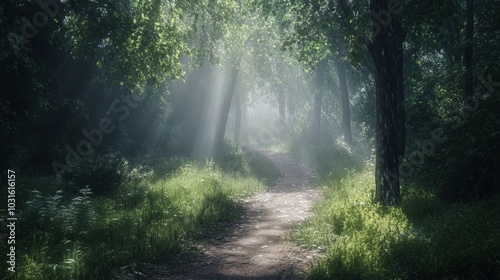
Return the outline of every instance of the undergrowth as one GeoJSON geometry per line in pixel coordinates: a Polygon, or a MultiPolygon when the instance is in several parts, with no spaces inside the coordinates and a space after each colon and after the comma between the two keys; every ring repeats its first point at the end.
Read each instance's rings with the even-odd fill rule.
{"type": "MultiPolygon", "coordinates": [[[[211,160],[202,165],[177,159],[170,162],[156,162],[155,167],[136,166],[129,173],[129,179],[111,194],[97,195],[89,188],[82,188],[78,194],[74,194],[74,185],[54,178],[34,176],[19,176],[18,183],[19,188],[18,223],[16,242],[16,273],[5,273],[6,279],[109,279],[114,272],[124,267],[138,267],[152,260],[175,258],[191,240],[202,237],[218,224],[240,218],[243,210],[236,198],[267,189],[265,182],[278,175],[253,169],[253,165],[270,166],[268,159],[242,152],[244,177],[226,171],[211,160]]],[[[0,269],[7,272],[5,253],[0,269]]]]}
{"type": "Polygon", "coordinates": [[[310,271],[309,279],[500,279],[500,222],[497,217],[500,212],[500,197],[480,200],[465,204],[449,204],[441,201],[436,193],[418,186],[405,186],[402,191],[404,195],[401,205],[394,207],[385,207],[372,202],[374,187],[373,172],[365,171],[360,173],[352,173],[339,181],[330,181],[324,185],[325,199],[317,204],[314,209],[315,215],[304,224],[295,228],[292,235],[293,240],[299,244],[323,251],[323,255],[310,271]]]}
{"type": "Polygon", "coordinates": [[[331,181],[339,181],[353,171],[358,172],[362,171],[365,166],[365,162],[363,162],[362,158],[343,142],[332,142],[331,139],[325,138],[318,144],[314,144],[314,141],[302,139],[298,137],[289,141],[288,144],[277,147],[283,150],[285,150],[304,160],[309,166],[315,170],[322,180],[331,181]]]}

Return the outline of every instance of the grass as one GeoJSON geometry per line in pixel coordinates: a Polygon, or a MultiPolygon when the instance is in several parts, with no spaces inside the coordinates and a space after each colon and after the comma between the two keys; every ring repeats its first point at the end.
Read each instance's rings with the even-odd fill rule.
{"type": "Polygon", "coordinates": [[[418,186],[405,186],[402,191],[404,195],[401,205],[394,207],[385,207],[372,203],[374,187],[373,171],[365,171],[360,173],[352,173],[339,181],[331,180],[324,184],[325,199],[317,204],[314,209],[315,215],[302,225],[295,228],[292,235],[293,240],[298,244],[323,251],[324,255],[313,265],[309,275],[310,279],[500,279],[500,222],[498,218],[500,211],[500,197],[481,200],[466,204],[448,204],[441,201],[436,194],[429,190],[418,186]]]}
{"type": "Polygon", "coordinates": [[[333,143],[329,140],[325,139],[321,144],[315,144],[311,141],[308,142],[300,139],[296,139],[285,145],[278,146],[279,149],[285,150],[294,155],[304,160],[309,166],[315,170],[322,180],[337,182],[348,175],[352,171],[358,172],[364,169],[365,162],[344,143],[340,142],[333,143]]]}
{"type": "MultiPolygon", "coordinates": [[[[60,190],[65,187],[63,182],[59,182],[52,178],[34,177],[19,177],[18,186],[25,186],[23,197],[26,202],[19,206],[19,225],[16,248],[16,272],[5,274],[7,279],[108,279],[113,272],[125,267],[138,267],[147,262],[161,258],[166,260],[174,258],[184,251],[190,240],[198,239],[221,223],[237,219],[243,214],[243,208],[237,201],[238,197],[266,190],[266,182],[277,176],[268,170],[263,172],[251,166],[270,166],[267,159],[242,152],[244,176],[226,172],[211,160],[202,165],[183,161],[179,168],[179,160],[152,169],[159,170],[172,165],[176,166],[176,171],[168,175],[159,176],[151,173],[123,185],[111,196],[95,196],[90,189],[83,189],[75,196],[60,190]],[[38,190],[27,194],[29,188],[38,190]]],[[[6,272],[6,263],[3,259],[1,269],[6,272]]]]}
{"type": "Polygon", "coordinates": [[[280,175],[279,169],[268,159],[263,155],[251,149],[242,147],[238,147],[229,143],[225,143],[223,148],[217,151],[214,156],[214,163],[222,169],[225,173],[232,174],[236,176],[251,177],[259,178],[263,183],[268,185],[274,182],[280,175]]]}

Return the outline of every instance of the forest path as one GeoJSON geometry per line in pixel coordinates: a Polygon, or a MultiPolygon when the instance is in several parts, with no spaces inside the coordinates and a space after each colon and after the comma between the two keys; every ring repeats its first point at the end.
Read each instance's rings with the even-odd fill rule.
{"type": "Polygon", "coordinates": [[[311,215],[311,207],[314,201],[320,197],[319,192],[310,188],[314,178],[314,173],[298,160],[287,154],[273,151],[268,149],[254,149],[270,158],[279,169],[282,175],[266,192],[242,199],[247,211],[242,219],[229,225],[227,233],[223,236],[218,236],[196,247],[202,250],[200,255],[189,263],[186,267],[156,264],[146,274],[148,279],[190,279],[194,280],[211,279],[305,279],[304,273],[319,252],[309,251],[291,244],[286,238],[294,224],[301,222],[311,215]]]}

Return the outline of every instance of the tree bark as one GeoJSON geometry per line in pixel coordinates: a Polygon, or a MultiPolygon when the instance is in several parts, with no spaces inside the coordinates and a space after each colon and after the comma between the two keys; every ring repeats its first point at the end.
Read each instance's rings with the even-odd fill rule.
{"type": "Polygon", "coordinates": [[[467,15],[466,38],[466,44],[464,56],[464,61],[466,73],[465,82],[464,103],[466,103],[469,99],[473,97],[473,48],[474,26],[474,0],[467,0],[467,15]]]}
{"type": "Polygon", "coordinates": [[[396,64],[396,72],[402,74],[398,75],[397,88],[397,118],[398,130],[397,134],[398,162],[398,167],[402,165],[404,161],[405,154],[406,140],[406,117],[405,102],[404,79],[404,67],[404,57],[402,45],[397,51],[396,57],[398,57],[396,64]]]}
{"type": "Polygon", "coordinates": [[[225,133],[230,107],[235,90],[239,71],[239,66],[241,61],[241,57],[236,61],[238,62],[231,63],[230,80],[229,84],[225,91],[224,95],[217,129],[214,142],[215,148],[221,148],[223,145],[225,133]]]}
{"type": "MultiPolygon", "coordinates": [[[[385,205],[396,205],[400,200],[399,163],[402,160],[397,158],[401,152],[400,132],[401,120],[397,119],[404,109],[398,106],[404,93],[403,82],[403,52],[402,45],[406,34],[403,30],[400,24],[394,17],[384,26],[379,23],[376,18],[372,16],[372,22],[380,28],[373,41],[368,44],[368,48],[374,61],[375,69],[376,103],[376,184],[375,201],[379,202],[385,205]]],[[[370,7],[372,14],[379,14],[381,10],[386,9],[389,1],[375,0],[370,0],[370,7]]]]}
{"type": "Polygon", "coordinates": [[[341,97],[342,109],[342,115],[343,119],[342,126],[344,137],[344,141],[350,146],[352,146],[351,117],[350,110],[350,105],[349,96],[346,77],[345,66],[343,62],[339,59],[336,63],[337,72],[339,80],[339,85],[341,97]]]}

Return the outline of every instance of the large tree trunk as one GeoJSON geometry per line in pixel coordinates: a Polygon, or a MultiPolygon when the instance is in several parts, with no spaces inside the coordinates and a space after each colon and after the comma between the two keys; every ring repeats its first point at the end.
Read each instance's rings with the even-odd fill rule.
{"type": "Polygon", "coordinates": [[[343,119],[342,126],[344,137],[344,141],[350,146],[352,146],[351,117],[350,114],[350,105],[349,96],[346,77],[345,66],[341,60],[337,60],[336,64],[337,72],[339,80],[339,85],[341,97],[342,109],[342,113],[343,119]]]}
{"type": "Polygon", "coordinates": [[[466,44],[464,56],[464,60],[466,72],[465,83],[464,102],[466,102],[473,97],[473,48],[474,26],[474,0],[467,0],[467,16],[466,39],[466,44]]]}
{"type": "Polygon", "coordinates": [[[237,62],[231,64],[230,80],[228,86],[225,91],[223,98],[220,116],[214,142],[215,148],[221,148],[223,145],[225,133],[230,107],[235,90],[239,71],[239,67],[241,59],[240,57],[237,62]]]}
{"type": "MultiPolygon", "coordinates": [[[[369,43],[368,47],[374,62],[375,68],[376,103],[376,186],[375,201],[379,202],[385,205],[392,205],[397,204],[400,200],[399,161],[398,157],[400,153],[399,140],[400,135],[399,130],[401,123],[398,119],[398,113],[401,109],[398,105],[404,93],[403,84],[403,73],[402,68],[403,52],[402,45],[405,37],[405,33],[400,24],[394,17],[384,27],[377,21],[376,17],[372,17],[372,21],[380,27],[378,34],[375,35],[374,41],[369,43]]],[[[370,4],[370,8],[375,14],[379,14],[381,10],[386,9],[389,1],[375,0],[371,0],[370,4]]]]}
{"type": "Polygon", "coordinates": [[[240,143],[241,122],[242,120],[242,110],[240,94],[236,94],[235,107],[236,105],[235,112],[235,121],[234,136],[234,140],[237,145],[241,144],[240,143]]]}
{"type": "Polygon", "coordinates": [[[279,110],[279,130],[280,134],[285,135],[286,133],[286,119],[285,100],[285,95],[283,89],[279,89],[277,94],[279,110]]]}

